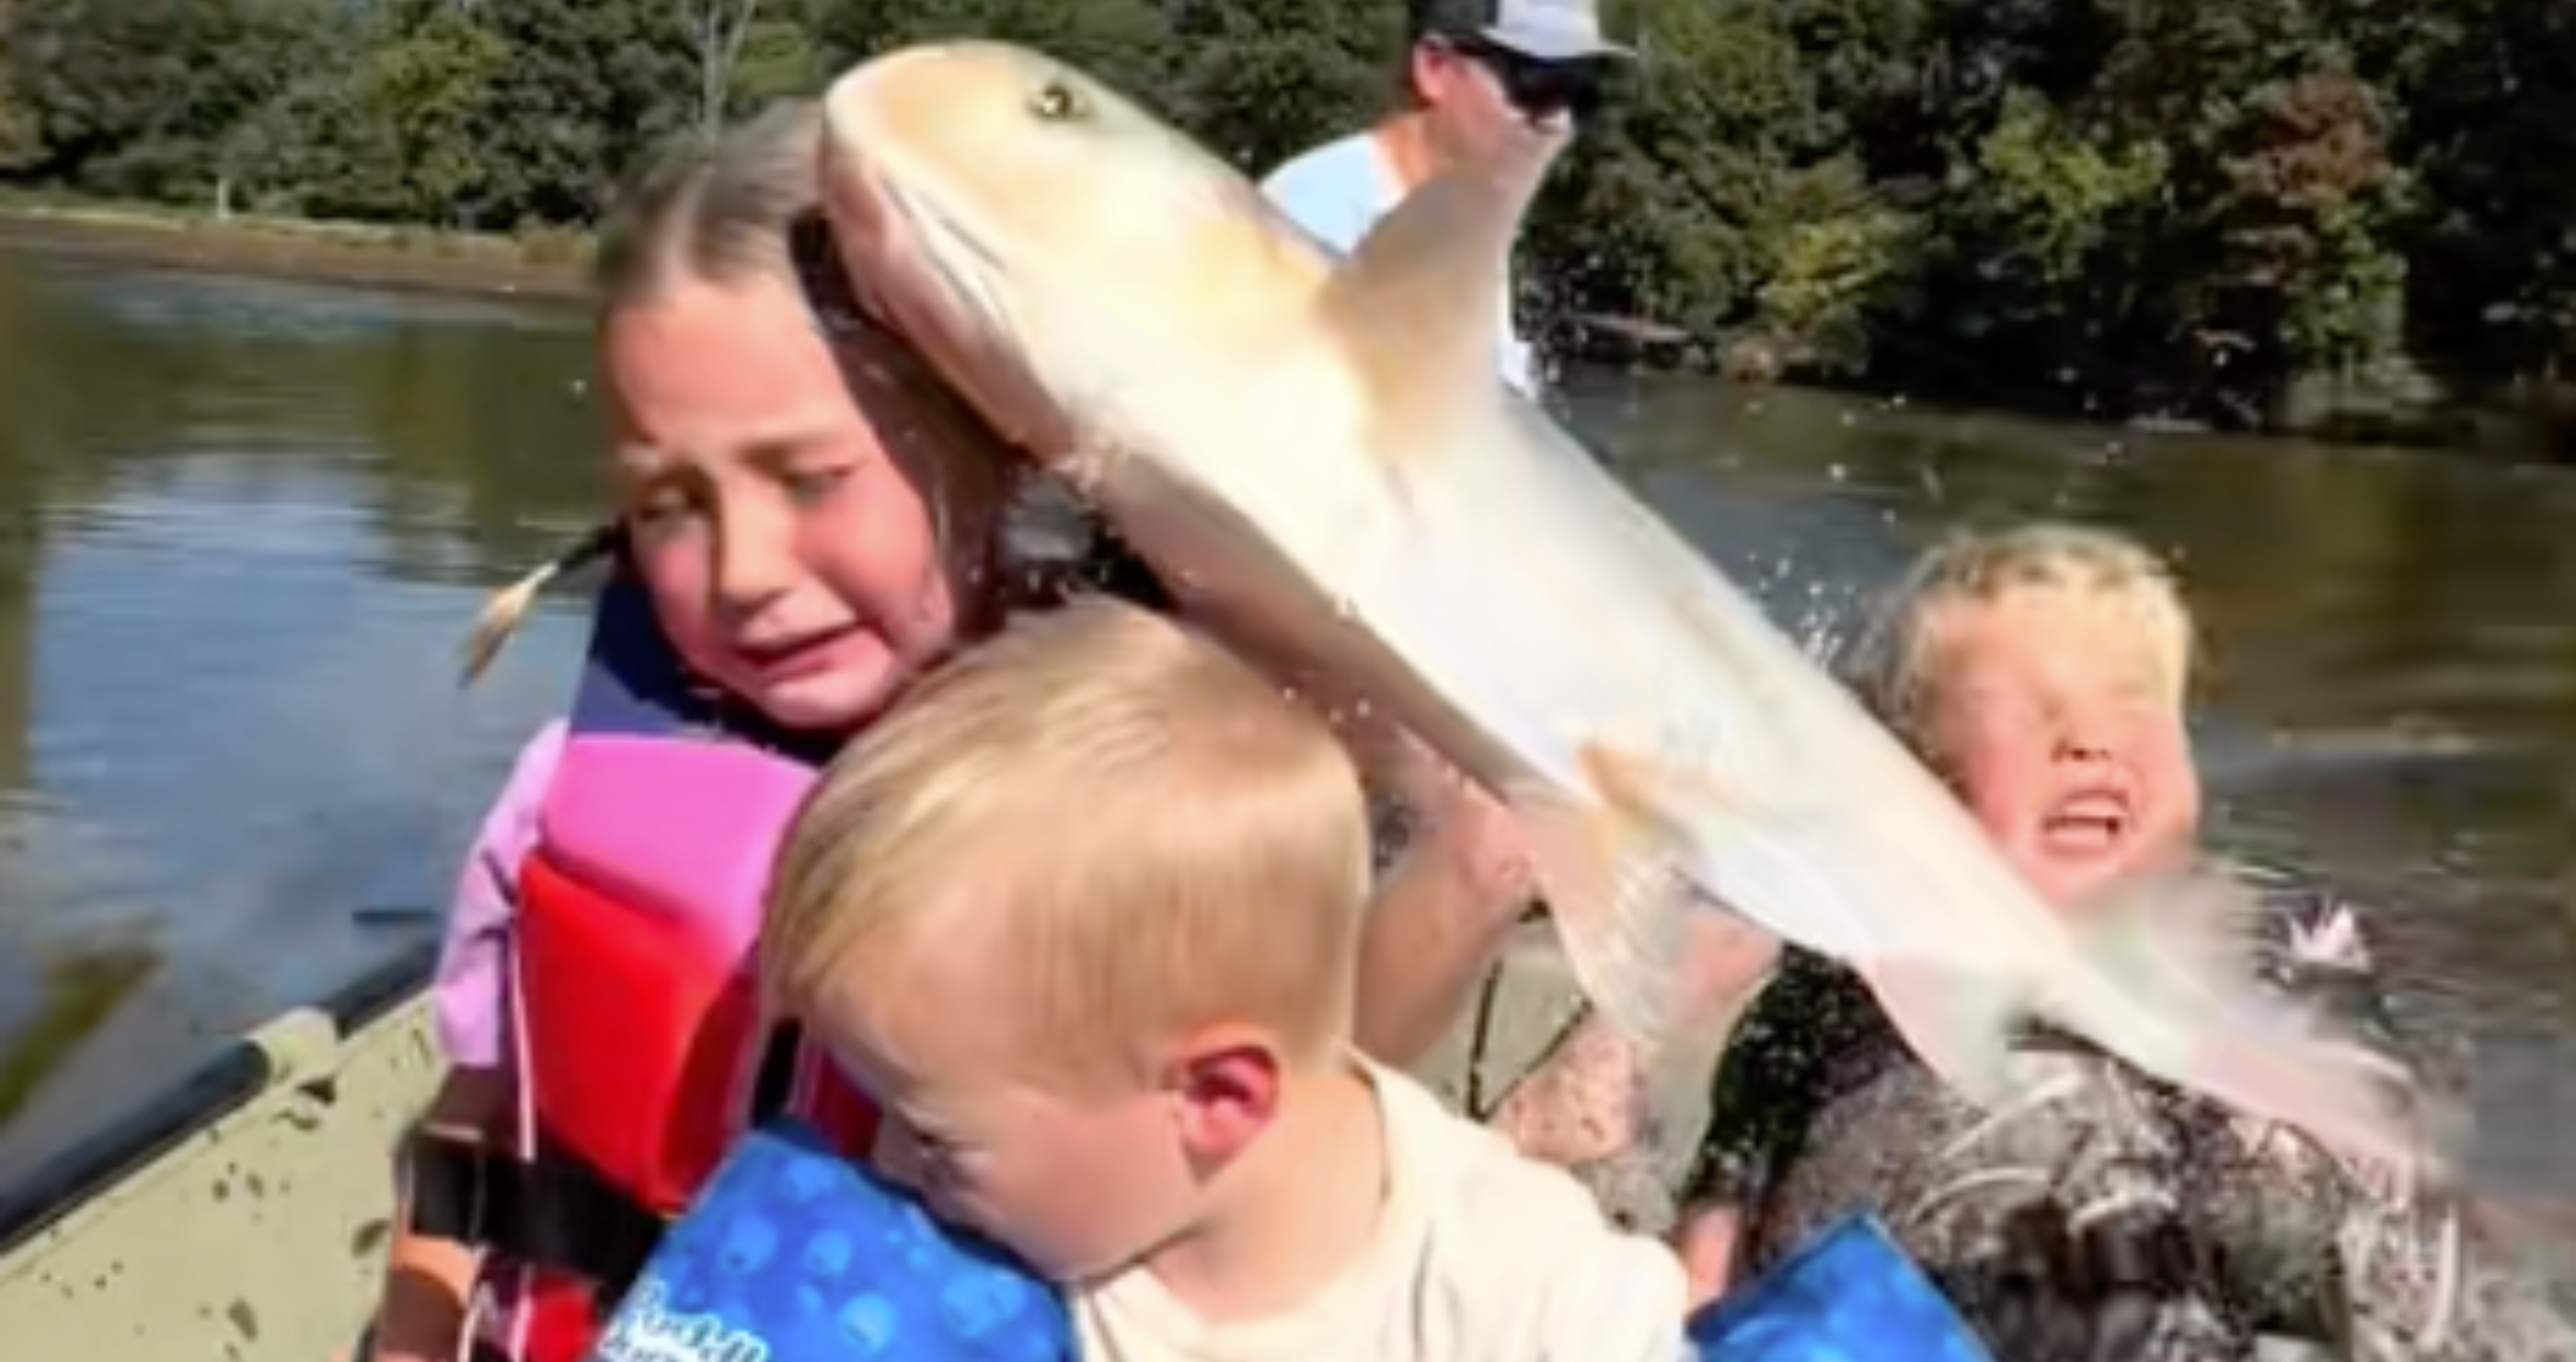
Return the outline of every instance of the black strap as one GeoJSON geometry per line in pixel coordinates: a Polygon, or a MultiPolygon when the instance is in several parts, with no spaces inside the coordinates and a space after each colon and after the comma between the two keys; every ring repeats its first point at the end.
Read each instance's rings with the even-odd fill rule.
{"type": "MultiPolygon", "coordinates": [[[[623,1191],[569,1150],[542,1138],[535,1160],[522,1160],[483,1144],[424,1131],[414,1138],[409,1163],[412,1232],[495,1249],[523,1262],[593,1281],[602,1300],[618,1300],[639,1275],[665,1232],[666,1220],[623,1191]]],[[[750,1120],[756,1125],[784,1112],[793,1097],[803,1031],[794,1022],[774,1026],[764,1044],[750,1099],[750,1120]]]]}
{"type": "Polygon", "coordinates": [[[782,1113],[793,1098],[797,1064],[801,1052],[802,1030],[800,1025],[790,1020],[774,1024],[765,1040],[751,1096],[749,1122],[753,1127],[762,1124],[782,1113]]]}
{"type": "Polygon", "coordinates": [[[473,1143],[420,1128],[409,1137],[402,1152],[409,1232],[468,1244],[480,1242],[488,1216],[489,1164],[473,1143]]]}
{"type": "Polygon", "coordinates": [[[425,1134],[416,1138],[411,1153],[411,1230],[417,1233],[490,1248],[526,1263],[590,1280],[604,1301],[621,1297],[643,1269],[665,1230],[665,1221],[561,1147],[542,1143],[536,1160],[524,1161],[491,1147],[425,1134]]]}

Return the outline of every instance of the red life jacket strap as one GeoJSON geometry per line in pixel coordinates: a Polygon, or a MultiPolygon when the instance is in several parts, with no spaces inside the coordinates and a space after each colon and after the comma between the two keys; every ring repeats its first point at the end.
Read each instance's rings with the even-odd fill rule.
{"type": "Polygon", "coordinates": [[[602,1295],[575,1279],[538,1274],[522,1304],[527,1314],[519,1355],[508,1362],[588,1362],[607,1314],[613,1309],[617,1298],[602,1295]]]}

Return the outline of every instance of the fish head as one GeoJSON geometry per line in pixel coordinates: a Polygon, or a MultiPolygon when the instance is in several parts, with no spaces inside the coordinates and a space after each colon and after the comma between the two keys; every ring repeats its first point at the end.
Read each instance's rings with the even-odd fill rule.
{"type": "Polygon", "coordinates": [[[826,207],[861,301],[916,347],[1003,434],[1050,467],[1074,458],[1109,412],[1191,372],[1194,350],[1260,336],[1299,315],[1331,270],[1322,248],[1293,231],[1237,172],[1106,83],[1039,51],[993,40],[911,46],[876,57],[840,76],[824,98],[826,207]]]}

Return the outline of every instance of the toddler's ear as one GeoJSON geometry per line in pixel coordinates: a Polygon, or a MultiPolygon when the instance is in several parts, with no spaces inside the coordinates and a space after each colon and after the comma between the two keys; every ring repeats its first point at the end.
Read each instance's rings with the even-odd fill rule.
{"type": "Polygon", "coordinates": [[[1190,1038],[1167,1064],[1164,1082],[1171,1101],[1183,1150],[1201,1173],[1212,1173],[1236,1157],[1276,1116],[1285,1069],[1279,1049],[1270,1037],[1250,1028],[1219,1027],[1190,1038]]]}

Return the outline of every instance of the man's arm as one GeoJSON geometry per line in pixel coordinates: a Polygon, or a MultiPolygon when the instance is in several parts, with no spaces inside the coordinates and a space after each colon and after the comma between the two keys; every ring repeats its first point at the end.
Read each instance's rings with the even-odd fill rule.
{"type": "Polygon", "coordinates": [[[1362,940],[1355,1039],[1364,1051],[1388,1065],[1402,1067],[1416,1062],[1440,1040],[1505,945],[1530,898],[1527,866],[1520,852],[1518,827],[1509,810],[1409,737],[1398,735],[1382,748],[1377,770],[1412,816],[1411,836],[1371,905],[1362,940]]]}

